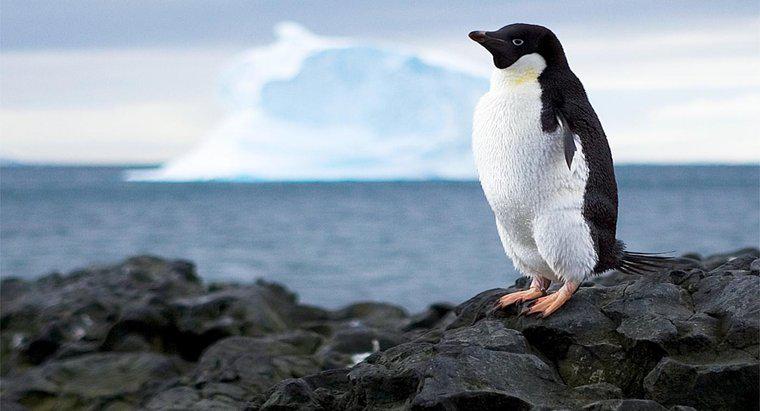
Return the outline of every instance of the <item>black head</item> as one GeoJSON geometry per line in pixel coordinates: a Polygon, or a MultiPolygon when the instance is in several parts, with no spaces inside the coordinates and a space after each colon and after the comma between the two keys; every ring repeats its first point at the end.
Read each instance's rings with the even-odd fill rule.
{"type": "Polygon", "coordinates": [[[553,32],[543,26],[519,23],[508,25],[493,32],[477,31],[469,32],[469,37],[483,46],[492,54],[495,66],[501,70],[512,65],[521,57],[528,54],[537,53],[541,55],[547,63],[547,66],[566,64],[564,52],[559,41],[553,32]]]}

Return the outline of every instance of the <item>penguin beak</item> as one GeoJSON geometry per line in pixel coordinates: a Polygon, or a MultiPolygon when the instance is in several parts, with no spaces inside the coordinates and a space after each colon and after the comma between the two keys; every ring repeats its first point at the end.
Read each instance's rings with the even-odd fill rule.
{"type": "Polygon", "coordinates": [[[485,31],[473,31],[469,33],[469,37],[473,40],[479,43],[482,43],[486,41],[487,37],[485,31]]]}

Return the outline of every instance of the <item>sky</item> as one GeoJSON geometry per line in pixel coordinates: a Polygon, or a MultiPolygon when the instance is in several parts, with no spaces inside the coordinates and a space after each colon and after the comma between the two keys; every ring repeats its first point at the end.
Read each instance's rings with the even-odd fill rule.
{"type": "Polygon", "coordinates": [[[146,1],[77,1],[1,0],[0,5],[0,157],[38,163],[87,164],[155,164],[182,155],[203,140],[222,121],[228,108],[218,95],[220,72],[245,50],[274,41],[273,26],[282,21],[294,21],[322,36],[340,36],[443,53],[486,76],[492,67],[489,56],[465,34],[476,29],[492,30],[517,21],[549,26],[563,42],[572,68],[583,82],[608,134],[616,160],[624,162],[757,162],[760,144],[755,120],[760,114],[760,4],[756,1],[519,1],[449,2],[427,1],[210,1],[188,0],[146,1]]]}

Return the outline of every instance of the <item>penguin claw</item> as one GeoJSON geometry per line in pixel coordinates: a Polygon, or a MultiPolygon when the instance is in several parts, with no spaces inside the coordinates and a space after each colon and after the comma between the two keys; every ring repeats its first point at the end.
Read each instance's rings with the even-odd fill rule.
{"type": "Polygon", "coordinates": [[[568,282],[556,292],[550,295],[543,297],[536,301],[536,304],[530,307],[528,314],[538,314],[538,318],[544,319],[550,316],[565,304],[572,296],[575,291],[578,287],[578,285],[573,283],[568,282]]]}
{"type": "Polygon", "coordinates": [[[533,287],[526,290],[509,293],[502,296],[495,302],[495,306],[499,308],[505,308],[511,305],[515,304],[528,302],[533,301],[538,298],[544,295],[546,293],[543,290],[533,287]]]}

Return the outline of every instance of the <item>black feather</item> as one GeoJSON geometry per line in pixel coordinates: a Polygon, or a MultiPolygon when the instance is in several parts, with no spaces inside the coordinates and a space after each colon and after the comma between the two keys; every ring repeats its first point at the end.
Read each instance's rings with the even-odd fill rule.
{"type": "Polygon", "coordinates": [[[621,272],[629,274],[640,274],[655,273],[668,268],[672,265],[673,257],[661,255],[664,253],[646,253],[630,252],[624,251],[617,268],[621,272]]]}
{"type": "Polygon", "coordinates": [[[569,127],[564,117],[560,111],[557,116],[559,124],[562,129],[564,152],[565,159],[569,170],[571,166],[573,159],[574,155],[577,149],[575,143],[574,133],[572,131],[569,127]]]}

